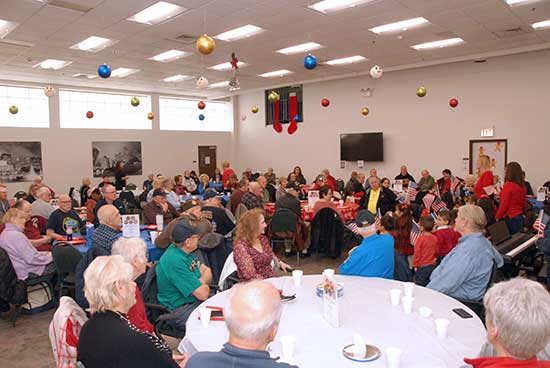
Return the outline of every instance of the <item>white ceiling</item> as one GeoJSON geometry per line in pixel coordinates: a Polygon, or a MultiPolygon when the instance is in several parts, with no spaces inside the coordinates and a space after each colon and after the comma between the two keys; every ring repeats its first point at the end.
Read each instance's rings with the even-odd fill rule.
{"type": "Polygon", "coordinates": [[[128,17],[153,4],[158,0],[48,0],[49,4],[33,0],[0,0],[0,19],[21,23],[4,40],[31,43],[32,47],[0,43],[0,79],[165,93],[212,98],[229,95],[227,88],[198,90],[193,79],[177,83],[164,83],[161,79],[177,74],[207,77],[211,84],[230,79],[231,71],[220,72],[206,68],[229,60],[232,51],[249,66],[239,69],[240,93],[249,90],[368,72],[374,63],[388,70],[420,63],[435,63],[487,53],[505,53],[509,50],[521,48],[548,48],[550,44],[550,30],[533,31],[529,24],[550,18],[550,0],[533,1],[526,5],[510,7],[502,0],[383,0],[325,16],[306,7],[316,1],[294,0],[165,0],[192,10],[165,23],[153,26],[127,21],[128,17]],[[194,42],[182,43],[173,39],[182,35],[197,37],[204,32],[214,35],[246,24],[253,24],[268,30],[259,35],[234,42],[219,41],[213,54],[204,57],[196,52],[194,42]],[[313,70],[303,68],[304,53],[289,56],[278,54],[275,50],[309,41],[317,42],[326,47],[312,52],[320,61],[360,54],[369,58],[367,62],[344,66],[320,66],[313,70]],[[367,30],[372,27],[419,16],[428,18],[430,25],[398,34],[376,35],[367,30]],[[96,74],[98,66],[105,63],[114,68],[123,67],[142,69],[139,73],[123,78],[84,80],[71,76],[76,73],[96,74]],[[96,53],[73,50],[68,48],[92,35],[120,40],[117,44],[96,53]],[[429,51],[414,51],[410,45],[458,36],[466,41],[464,45],[429,51]],[[168,63],[155,62],[146,59],[170,49],[192,51],[193,55],[168,63]],[[31,67],[46,58],[69,60],[72,64],[58,71],[35,69],[31,67]],[[287,77],[266,79],[256,75],[278,69],[287,69],[295,72],[287,77]],[[506,31],[520,27],[520,31],[506,31]]]}

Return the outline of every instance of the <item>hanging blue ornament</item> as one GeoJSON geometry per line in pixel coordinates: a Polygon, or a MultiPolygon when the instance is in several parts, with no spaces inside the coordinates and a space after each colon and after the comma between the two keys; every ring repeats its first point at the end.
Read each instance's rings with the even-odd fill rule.
{"type": "Polygon", "coordinates": [[[304,59],[304,67],[309,70],[310,70],[314,69],[317,65],[317,61],[316,57],[310,54],[308,54],[304,59]]]}
{"type": "Polygon", "coordinates": [[[206,117],[202,114],[201,113],[198,117],[200,121],[203,121],[205,118],[206,117]]]}
{"type": "Polygon", "coordinates": [[[300,119],[299,115],[295,115],[294,120],[295,122],[299,122],[300,120],[300,119]]]}
{"type": "Polygon", "coordinates": [[[111,69],[108,65],[104,64],[98,67],[98,74],[100,77],[105,79],[110,77],[111,73],[111,69]]]}

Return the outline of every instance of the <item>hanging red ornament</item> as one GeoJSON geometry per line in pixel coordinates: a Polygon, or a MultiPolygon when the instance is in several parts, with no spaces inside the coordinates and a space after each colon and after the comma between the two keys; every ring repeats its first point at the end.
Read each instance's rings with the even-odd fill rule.
{"type": "Polygon", "coordinates": [[[321,101],[321,105],[324,107],[328,107],[330,103],[329,99],[325,98],[324,97],[321,101]]]}
{"type": "Polygon", "coordinates": [[[92,111],[88,111],[86,114],[86,116],[89,120],[90,119],[94,117],[94,113],[92,111]]]}
{"type": "Polygon", "coordinates": [[[203,109],[204,109],[206,105],[205,104],[203,101],[199,101],[201,102],[198,102],[198,108],[202,110],[203,109]]]}
{"type": "Polygon", "coordinates": [[[236,57],[235,52],[232,52],[231,57],[230,63],[231,65],[234,70],[238,69],[238,59],[236,57]]]}
{"type": "Polygon", "coordinates": [[[456,108],[458,106],[459,102],[457,99],[453,98],[449,101],[449,104],[452,108],[456,108]]]}

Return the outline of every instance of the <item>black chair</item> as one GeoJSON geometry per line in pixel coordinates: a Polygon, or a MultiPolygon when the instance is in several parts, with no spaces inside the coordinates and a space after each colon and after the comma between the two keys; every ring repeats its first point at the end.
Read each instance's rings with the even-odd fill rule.
{"type": "Polygon", "coordinates": [[[343,180],[341,179],[337,179],[336,182],[336,189],[339,193],[343,193],[344,192],[345,184],[343,180]]]}
{"type": "Polygon", "coordinates": [[[338,213],[331,208],[323,208],[313,218],[311,226],[311,245],[310,250],[317,252],[317,253],[322,252],[334,259],[338,258],[342,251],[344,228],[343,222],[338,213]]]}
{"type": "Polygon", "coordinates": [[[139,209],[140,207],[138,204],[134,195],[131,191],[125,190],[126,191],[122,191],[119,195],[119,198],[123,203],[125,207],[127,215],[128,214],[132,214],[139,213],[139,209]]]}
{"type": "Polygon", "coordinates": [[[63,290],[67,288],[69,295],[74,296],[75,288],[76,276],[75,278],[76,267],[82,258],[82,254],[78,250],[68,243],[61,242],[52,248],[52,257],[57,270],[59,287],[59,297],[63,296],[63,290]]]}
{"type": "Polygon", "coordinates": [[[18,191],[18,192],[14,194],[14,198],[18,199],[16,200],[25,199],[27,197],[27,193],[23,191],[18,191]]]}
{"type": "MultiPolygon", "coordinates": [[[[286,250],[286,246],[289,242],[293,246],[297,228],[297,216],[293,211],[287,208],[281,208],[276,210],[270,222],[271,240],[272,249],[277,244],[283,243],[286,250]]],[[[300,251],[297,251],[297,263],[299,264],[300,251]]]]}

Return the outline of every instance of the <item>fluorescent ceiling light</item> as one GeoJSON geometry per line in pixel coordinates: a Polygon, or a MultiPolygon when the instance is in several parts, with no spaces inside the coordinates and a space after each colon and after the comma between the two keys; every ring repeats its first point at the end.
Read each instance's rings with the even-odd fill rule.
{"type": "Polygon", "coordinates": [[[151,60],[162,62],[169,62],[188,56],[192,53],[173,49],[154,56],[148,59],[151,60]]]}
{"type": "Polygon", "coordinates": [[[160,1],[126,19],[132,21],[144,24],[153,25],[163,22],[169,19],[188,11],[188,9],[177,5],[162,1],[160,1]]]}
{"type": "Polygon", "coordinates": [[[317,43],[313,42],[309,42],[307,43],[301,44],[289,47],[282,49],[276,51],[279,53],[285,54],[287,55],[299,53],[303,52],[307,52],[323,47],[323,46],[317,43]]]}
{"type": "Polygon", "coordinates": [[[10,21],[2,20],[0,18],[0,39],[1,39],[8,35],[13,29],[17,27],[19,23],[10,21]]]}
{"type": "Polygon", "coordinates": [[[285,69],[281,69],[283,70],[279,70],[265,73],[258,75],[261,77],[267,78],[274,77],[281,77],[290,74],[294,73],[293,72],[285,69]]]}
{"type": "Polygon", "coordinates": [[[464,40],[460,38],[450,38],[452,39],[448,39],[419,44],[412,46],[411,47],[416,50],[422,50],[438,48],[442,48],[456,45],[464,43],[464,40]]]}
{"type": "Polygon", "coordinates": [[[543,21],[531,24],[531,27],[536,30],[542,29],[550,27],[550,20],[547,20],[543,21]]]}
{"type": "Polygon", "coordinates": [[[39,67],[43,69],[48,69],[59,70],[72,63],[72,61],[67,61],[52,59],[47,59],[33,66],[35,68],[39,67]]]}
{"type": "Polygon", "coordinates": [[[111,71],[111,77],[118,77],[120,78],[125,77],[138,72],[140,71],[139,69],[123,68],[118,68],[111,71]]]}
{"type": "Polygon", "coordinates": [[[79,73],[75,73],[77,74],[73,74],[72,77],[81,78],[93,79],[97,77],[98,75],[93,74],[79,73]]]}
{"type": "Polygon", "coordinates": [[[217,35],[213,37],[220,40],[231,42],[232,41],[236,41],[240,39],[249,37],[260,33],[264,31],[262,28],[249,24],[217,35]]]}
{"type": "Polygon", "coordinates": [[[222,81],[224,82],[213,83],[215,84],[210,84],[208,88],[216,88],[225,87],[229,85],[229,81],[222,81]]]}
{"type": "Polygon", "coordinates": [[[70,47],[72,49],[80,50],[84,51],[93,52],[97,52],[105,48],[115,44],[119,41],[117,40],[104,38],[95,36],[92,36],[70,47]]]}
{"type": "Polygon", "coordinates": [[[533,2],[538,0],[505,0],[508,5],[518,5],[524,3],[533,2]]]}
{"type": "Polygon", "coordinates": [[[184,80],[193,78],[194,77],[179,74],[178,75],[174,75],[163,79],[162,81],[167,82],[176,82],[184,80]]]}
{"type": "MultiPolygon", "coordinates": [[[[215,65],[208,68],[211,69],[219,71],[229,70],[232,69],[232,66],[230,62],[226,62],[226,63],[215,65]]],[[[244,62],[238,61],[237,66],[240,68],[247,66],[248,64],[244,62]]]]}
{"type": "Polygon", "coordinates": [[[377,0],[324,0],[308,6],[308,8],[315,10],[324,14],[335,12],[360,5],[372,2],[377,0]]]}
{"type": "Polygon", "coordinates": [[[356,63],[368,60],[367,58],[359,55],[355,55],[357,56],[353,56],[336,59],[330,60],[326,62],[326,64],[331,65],[340,65],[356,63]]]}
{"type": "Polygon", "coordinates": [[[405,31],[411,28],[419,26],[428,23],[428,20],[422,17],[418,17],[416,18],[410,19],[379,26],[369,29],[372,32],[378,34],[399,31],[405,31]]]}

